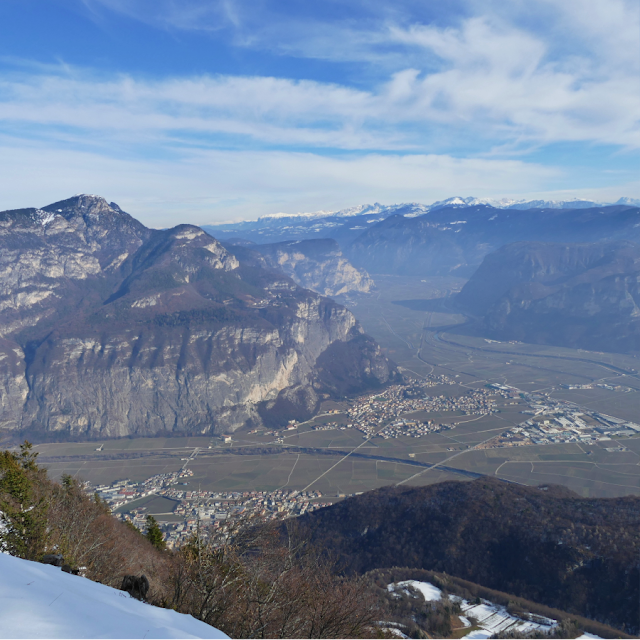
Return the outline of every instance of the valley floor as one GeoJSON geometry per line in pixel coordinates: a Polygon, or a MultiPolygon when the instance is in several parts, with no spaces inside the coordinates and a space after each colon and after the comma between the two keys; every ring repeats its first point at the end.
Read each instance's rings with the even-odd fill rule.
{"type": "Polygon", "coordinates": [[[40,460],[55,478],[66,472],[86,480],[109,497],[113,507],[141,520],[151,512],[173,532],[183,523],[183,531],[199,517],[221,521],[255,508],[272,514],[296,515],[354,494],[390,484],[424,485],[447,480],[468,480],[484,474],[523,484],[561,483],[585,497],[640,495],[640,363],[635,357],[515,343],[502,343],[458,332],[465,319],[449,311],[451,294],[462,286],[462,279],[376,276],[376,293],[345,300],[366,329],[414,382],[346,401],[325,403],[316,418],[302,424],[284,424],[274,430],[239,431],[226,438],[194,437],[126,439],[92,443],[39,444],[40,460]]]}

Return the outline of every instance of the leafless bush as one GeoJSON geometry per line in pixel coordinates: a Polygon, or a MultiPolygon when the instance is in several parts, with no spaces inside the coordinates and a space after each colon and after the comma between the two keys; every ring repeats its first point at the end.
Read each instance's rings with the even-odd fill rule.
{"type": "Polygon", "coordinates": [[[172,562],[171,556],[158,551],[139,533],[113,517],[107,505],[97,498],[91,498],[86,495],[77,481],[66,475],[59,484],[42,478],[34,489],[40,499],[48,503],[46,552],[60,553],[67,563],[75,567],[82,567],[87,578],[118,588],[124,575],[147,575],[155,598],[164,597],[166,576],[170,574],[169,566],[172,562]]]}
{"type": "Polygon", "coordinates": [[[235,638],[332,638],[367,637],[379,635],[375,622],[380,619],[380,611],[365,582],[357,577],[349,579],[336,576],[333,564],[310,549],[306,543],[291,534],[282,536],[281,529],[251,519],[235,525],[233,529],[220,536],[205,537],[198,532],[179,554],[172,575],[173,598],[168,605],[215,626],[235,638]]]}

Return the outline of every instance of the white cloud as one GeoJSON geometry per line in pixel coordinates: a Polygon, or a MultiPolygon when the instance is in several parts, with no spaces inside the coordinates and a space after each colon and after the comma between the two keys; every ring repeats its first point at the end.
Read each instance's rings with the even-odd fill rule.
{"type": "Polygon", "coordinates": [[[364,118],[376,116],[376,97],[368,93],[330,84],[265,77],[245,77],[205,76],[190,78],[172,78],[156,82],[136,80],[126,76],[107,80],[95,78],[86,73],[77,72],[72,75],[38,75],[24,81],[0,81],[0,121],[44,125],[61,126],[98,131],[121,132],[129,137],[133,131],[141,135],[152,132],[156,134],[236,134],[271,143],[343,148],[383,148],[400,146],[396,135],[380,134],[361,125],[364,118]]]}
{"type": "MultiPolygon", "coordinates": [[[[252,216],[278,211],[338,207],[369,201],[435,200],[456,194],[484,196],[539,195],[562,187],[563,178],[555,169],[503,158],[562,141],[640,149],[638,4],[629,0],[459,0],[466,11],[434,21],[423,19],[423,2],[367,2],[360,23],[352,18],[331,22],[299,15],[269,20],[269,2],[179,0],[81,0],[94,11],[111,10],[165,29],[229,30],[236,45],[280,52],[286,55],[353,62],[363,72],[356,86],[340,76],[335,82],[268,76],[210,75],[145,78],[122,74],[107,75],[71,66],[22,66],[19,74],[5,74],[0,83],[0,124],[15,136],[0,161],[8,188],[2,208],[25,205],[20,191],[28,188],[19,171],[28,175],[39,204],[79,191],[100,192],[147,217],[155,207],[165,216],[158,225],[172,224],[170,215],[189,215],[193,221],[252,216]]],[[[637,197],[637,183],[619,192],[637,197]]]]}
{"type": "Polygon", "coordinates": [[[4,138],[0,143],[0,169],[4,184],[0,209],[43,205],[79,192],[95,193],[115,201],[147,225],[161,227],[187,222],[202,224],[212,221],[254,217],[279,211],[299,211],[348,206],[368,202],[434,201],[452,194],[486,196],[538,193],[560,175],[557,170],[515,160],[462,159],[435,155],[367,155],[340,159],[306,153],[275,151],[196,151],[177,160],[149,160],[110,158],[98,154],[58,149],[4,138]]]}
{"type": "MultiPolygon", "coordinates": [[[[587,56],[556,60],[551,54],[551,46],[540,37],[503,22],[493,23],[485,18],[470,18],[459,28],[440,29],[416,24],[406,29],[392,28],[392,35],[397,41],[427,50],[442,59],[443,68],[438,72],[421,76],[415,71],[397,75],[389,85],[389,96],[397,94],[396,84],[400,81],[406,116],[413,111],[439,122],[473,121],[478,127],[490,127],[493,138],[528,140],[537,144],[564,141],[594,141],[638,148],[640,144],[636,65],[623,63],[631,60],[628,55],[609,57],[609,65],[600,59],[598,66],[587,56]]],[[[636,33],[635,45],[640,47],[640,33],[636,33]]],[[[629,31],[626,24],[624,31],[628,37],[629,31]]]]}
{"type": "Polygon", "coordinates": [[[439,29],[417,25],[404,29],[393,28],[391,39],[424,50],[442,60],[440,71],[425,74],[418,68],[402,69],[376,88],[365,90],[332,83],[271,77],[207,76],[168,78],[155,81],[125,76],[98,78],[86,70],[75,69],[10,78],[0,82],[0,121],[65,127],[125,135],[172,137],[204,136],[200,144],[220,144],[206,135],[242,136],[250,141],[289,146],[352,149],[447,151],[434,148],[435,129],[448,126],[454,140],[464,139],[471,148],[480,144],[486,149],[519,141],[533,145],[566,141],[583,141],[640,148],[637,84],[624,66],[594,75],[591,62],[573,60],[569,66],[549,60],[544,42],[512,26],[494,25],[483,18],[467,19],[460,28],[439,29]]]}
{"type": "Polygon", "coordinates": [[[90,71],[66,67],[6,80],[0,84],[0,122],[43,124],[114,133],[165,136],[241,136],[258,143],[342,149],[409,150],[444,153],[452,148],[499,148],[569,141],[581,141],[640,148],[640,133],[638,88],[640,39],[638,3],[628,0],[517,0],[507,3],[490,0],[465,0],[467,13],[449,17],[448,26],[421,23],[419,6],[402,1],[392,15],[383,3],[367,3],[360,26],[353,20],[313,20],[308,16],[281,16],[270,2],[247,3],[242,0],[82,0],[87,6],[105,8],[148,22],[177,29],[215,29],[224,24],[237,32],[241,45],[283,51],[291,55],[353,60],[379,66],[378,80],[358,89],[344,83],[255,76],[220,76],[166,77],[155,81],[128,76],[96,77],[90,71]],[[448,149],[442,144],[447,137],[452,141],[448,149]]]}

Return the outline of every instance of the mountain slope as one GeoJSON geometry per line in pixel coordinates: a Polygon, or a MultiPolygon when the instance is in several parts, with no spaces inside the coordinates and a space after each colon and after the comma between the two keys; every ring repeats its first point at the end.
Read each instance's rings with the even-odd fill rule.
{"type": "Polygon", "coordinates": [[[372,225],[343,251],[355,266],[363,268],[372,273],[390,273],[402,275],[436,275],[450,274],[470,276],[486,255],[506,244],[521,241],[556,242],[595,242],[605,240],[640,240],[640,208],[623,205],[593,208],[506,210],[483,205],[466,207],[446,207],[412,218],[396,215],[372,225]]]}
{"type": "MultiPolygon", "coordinates": [[[[244,247],[243,255],[247,256],[250,251],[257,252],[264,258],[266,265],[285,274],[301,286],[312,290],[322,295],[333,297],[349,293],[369,293],[374,283],[365,271],[354,267],[343,255],[337,242],[332,239],[314,239],[261,245],[253,244],[244,247]]],[[[228,245],[230,249],[238,254],[241,249],[228,245]]]]}
{"type": "Polygon", "coordinates": [[[529,242],[507,245],[486,257],[477,271],[465,285],[455,301],[456,307],[477,318],[476,330],[493,338],[627,353],[640,350],[640,245],[628,242],[584,244],[534,243],[529,242]]]}
{"type": "Polygon", "coordinates": [[[378,568],[405,566],[439,571],[617,626],[637,633],[640,628],[638,615],[640,531],[640,498],[584,499],[562,487],[537,488],[511,484],[490,478],[482,478],[471,482],[447,482],[425,487],[387,487],[357,496],[302,517],[301,522],[313,540],[335,554],[349,571],[363,572],[378,568]]]}
{"type": "Polygon", "coordinates": [[[187,615],[149,605],[132,598],[126,593],[81,577],[62,572],[59,568],[25,560],[0,553],[0,638],[228,638],[221,631],[187,615]]]}
{"type": "Polygon", "coordinates": [[[60,437],[109,437],[166,433],[218,433],[247,424],[259,424],[270,415],[300,417],[314,410],[322,394],[341,393],[340,372],[347,369],[363,384],[382,384],[395,374],[373,341],[364,335],[352,314],[334,302],[302,289],[281,273],[239,260],[203,230],[186,224],[162,232],[147,229],[117,207],[95,196],[81,196],[43,208],[0,213],[0,358],[0,426],[42,436],[53,431],[60,437]],[[335,343],[358,345],[332,376],[315,368],[320,356],[330,357],[335,343]]]}

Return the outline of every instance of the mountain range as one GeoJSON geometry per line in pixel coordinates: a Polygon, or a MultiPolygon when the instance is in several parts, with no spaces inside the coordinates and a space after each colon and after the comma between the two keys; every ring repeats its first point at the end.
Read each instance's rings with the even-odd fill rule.
{"type": "Polygon", "coordinates": [[[455,275],[468,278],[478,267],[486,255],[507,244],[524,241],[579,243],[625,240],[640,240],[640,208],[626,205],[619,205],[594,208],[505,210],[483,205],[461,208],[447,207],[416,217],[393,215],[365,230],[343,250],[345,254],[355,266],[366,269],[371,273],[387,273],[399,275],[455,275]]]}
{"type": "Polygon", "coordinates": [[[341,305],[299,286],[280,271],[236,255],[198,227],[183,225],[164,230],[150,230],[115,205],[95,196],[81,195],[41,208],[0,212],[0,428],[27,433],[71,438],[184,433],[219,433],[240,427],[309,416],[323,397],[384,384],[397,373],[372,339],[365,335],[353,315],[341,305]]]}
{"type": "Polygon", "coordinates": [[[311,214],[265,216],[259,220],[204,228],[231,243],[252,242],[260,245],[314,239],[333,239],[338,243],[344,257],[356,267],[372,274],[417,275],[454,275],[469,277],[489,253],[508,243],[533,240],[543,242],[594,242],[604,240],[640,239],[638,201],[623,197],[616,204],[602,205],[587,200],[514,202],[510,201],[482,202],[474,198],[452,198],[429,206],[414,203],[384,207],[378,204],[362,206],[336,212],[322,212],[311,214]]]}
{"type": "Polygon", "coordinates": [[[506,245],[488,255],[455,299],[455,307],[476,319],[476,328],[482,335],[502,339],[626,353],[640,351],[640,244],[625,241],[582,244],[523,242],[506,245]]]}

